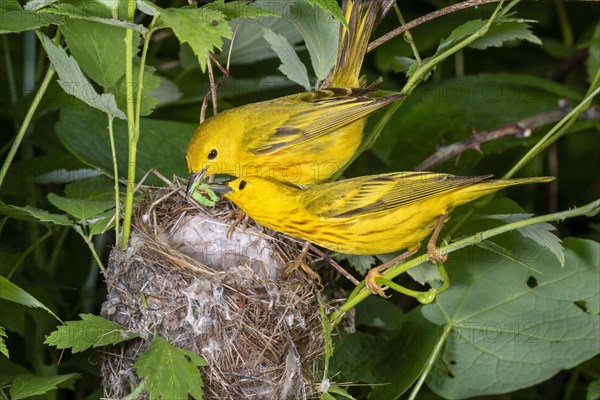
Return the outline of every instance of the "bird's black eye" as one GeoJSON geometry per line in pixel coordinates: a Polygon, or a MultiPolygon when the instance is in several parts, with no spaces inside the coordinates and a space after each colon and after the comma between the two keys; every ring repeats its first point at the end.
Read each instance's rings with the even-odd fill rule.
{"type": "Polygon", "coordinates": [[[218,153],[216,149],[212,149],[208,154],[208,159],[211,160],[215,159],[217,157],[218,153]]]}
{"type": "Polygon", "coordinates": [[[238,188],[239,190],[243,190],[246,186],[246,181],[242,180],[243,181],[240,181],[238,188]]]}

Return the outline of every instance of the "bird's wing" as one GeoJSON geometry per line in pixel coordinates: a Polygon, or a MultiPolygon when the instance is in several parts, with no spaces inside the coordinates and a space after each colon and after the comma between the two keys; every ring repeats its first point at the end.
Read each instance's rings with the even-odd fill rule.
{"type": "Polygon", "coordinates": [[[365,89],[345,89],[331,88],[331,89],[308,92],[282,98],[274,101],[268,106],[277,108],[276,112],[286,116],[282,119],[278,119],[275,126],[271,126],[272,121],[266,121],[265,125],[259,126],[246,134],[247,141],[245,145],[250,152],[256,155],[272,154],[288,147],[303,143],[332,132],[344,126],[367,116],[376,110],[405,95],[394,94],[383,97],[372,98],[366,96],[373,90],[365,89]]]}
{"type": "Polygon", "coordinates": [[[351,217],[388,210],[408,205],[450,192],[462,187],[470,185],[490,177],[491,175],[484,176],[466,177],[426,172],[401,172],[395,173],[362,177],[316,186],[307,189],[304,195],[304,201],[309,211],[322,217],[331,218],[351,217]]]}

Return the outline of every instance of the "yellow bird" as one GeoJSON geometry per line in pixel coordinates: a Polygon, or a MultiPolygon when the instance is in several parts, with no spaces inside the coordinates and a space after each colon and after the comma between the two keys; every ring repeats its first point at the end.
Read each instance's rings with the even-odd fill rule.
{"type": "Polygon", "coordinates": [[[331,77],[331,83],[328,89],[305,92],[262,102],[249,104],[222,112],[199,125],[189,142],[186,157],[190,176],[188,194],[194,182],[200,180],[205,176],[220,173],[242,177],[263,176],[301,186],[325,181],[337,172],[354,154],[362,140],[367,117],[372,113],[404,96],[397,93],[381,97],[370,96],[375,91],[363,87],[359,74],[372,30],[382,17],[382,8],[387,6],[388,0],[380,0],[368,2],[350,0],[346,2],[345,13],[349,29],[341,28],[337,59],[331,77]]]}
{"type": "MultiPolygon", "coordinates": [[[[470,177],[428,172],[397,172],[385,174],[366,176],[313,186],[303,190],[280,182],[255,177],[251,180],[237,178],[220,187],[215,187],[258,223],[269,228],[316,244],[336,252],[360,255],[384,254],[404,249],[416,252],[422,240],[435,230],[428,246],[428,255],[433,262],[446,259],[439,252],[435,244],[444,219],[453,208],[509,186],[552,181],[554,177],[539,177],[504,180],[487,180],[491,175],[470,177]]],[[[366,279],[367,287],[374,293],[383,294],[375,279],[384,268],[379,267],[370,271],[366,279]]]]}

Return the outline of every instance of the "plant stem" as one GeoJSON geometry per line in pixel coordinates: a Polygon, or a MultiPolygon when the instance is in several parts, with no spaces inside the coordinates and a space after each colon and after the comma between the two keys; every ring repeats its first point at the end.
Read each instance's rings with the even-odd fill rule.
{"type": "Polygon", "coordinates": [[[23,263],[28,255],[34,250],[43,242],[47,239],[52,235],[52,231],[50,228],[44,235],[39,238],[26,249],[21,255],[17,261],[13,266],[6,276],[6,278],[10,280],[13,275],[23,263]]]}
{"type": "Polygon", "coordinates": [[[53,250],[46,266],[48,273],[51,277],[55,277],[56,273],[56,269],[59,255],[63,250],[63,245],[70,230],[70,228],[66,226],[61,226],[58,232],[57,238],[53,244],[52,243],[53,250]]]}
{"type": "Polygon", "coordinates": [[[563,0],[555,0],[555,4],[560,26],[563,39],[563,43],[567,49],[572,50],[574,46],[573,32],[571,26],[566,10],[563,0]]]}
{"type": "MultiPolygon", "coordinates": [[[[124,214],[122,238],[120,247],[124,249],[127,247],[130,234],[133,206],[136,170],[137,140],[140,132],[136,136],[135,127],[134,98],[133,79],[133,30],[127,27],[125,36],[126,48],[125,56],[126,60],[126,92],[127,114],[128,137],[129,145],[128,149],[127,188],[124,214]]],[[[127,13],[127,22],[133,22],[135,11],[135,0],[128,0],[127,13]]]]}
{"type": "Polygon", "coordinates": [[[118,242],[119,238],[120,216],[120,203],[119,180],[118,163],[117,159],[116,148],[114,138],[114,132],[113,128],[114,116],[112,113],[107,113],[108,121],[109,140],[110,140],[112,158],[113,162],[114,179],[115,203],[115,242],[118,242]]]}
{"type": "MultiPolygon", "coordinates": [[[[579,216],[593,216],[600,212],[600,198],[583,206],[565,211],[540,216],[518,221],[500,226],[471,236],[440,248],[440,254],[448,254],[468,246],[474,245],[494,236],[528,226],[544,222],[558,221],[579,216]]],[[[354,291],[340,308],[332,313],[329,318],[333,325],[339,323],[345,313],[353,308],[371,294],[364,287],[359,291],[354,291]]],[[[429,262],[428,256],[425,254],[406,262],[389,268],[382,276],[382,279],[391,280],[407,270],[425,262],[429,262]]]]}
{"type": "Polygon", "coordinates": [[[54,66],[49,66],[48,70],[40,87],[29,108],[21,126],[15,138],[8,154],[0,170],[0,188],[15,155],[32,121],[34,115],[54,75],[55,71],[54,66]]]}
{"type": "MultiPolygon", "coordinates": [[[[420,55],[412,37],[412,35],[408,29],[404,33],[404,37],[409,44],[413,52],[413,54],[418,65],[420,66],[422,62],[420,55]]],[[[401,25],[405,25],[406,23],[400,10],[397,4],[394,2],[393,6],[401,25]]]]}
{"type": "MultiPolygon", "coordinates": [[[[589,107],[594,97],[600,93],[600,86],[597,86],[598,79],[595,80],[596,86],[593,91],[590,93],[575,107],[563,118],[539,141],[521,158],[513,168],[505,174],[503,178],[507,179],[511,177],[532,159],[561,137],[577,119],[581,113],[589,107]]],[[[596,78],[600,75],[600,70],[596,73],[596,78]]]]}
{"type": "Polygon", "coordinates": [[[10,54],[9,41],[8,43],[7,35],[2,35],[3,40],[4,54],[5,61],[6,65],[5,64],[6,69],[10,100],[12,105],[16,104],[17,98],[17,90],[16,83],[14,75],[14,71],[12,67],[12,62],[10,54]]]}
{"type": "Polygon", "coordinates": [[[103,275],[106,277],[106,270],[97,253],[94,244],[89,236],[84,233],[83,229],[78,225],[76,225],[72,228],[74,228],[76,232],[80,235],[88,247],[91,252],[103,275]]]}
{"type": "Polygon", "coordinates": [[[442,334],[433,350],[428,359],[423,370],[420,375],[412,390],[408,400],[414,400],[421,388],[426,378],[430,372],[442,349],[444,345],[453,326],[449,324],[444,327],[442,334]]]}

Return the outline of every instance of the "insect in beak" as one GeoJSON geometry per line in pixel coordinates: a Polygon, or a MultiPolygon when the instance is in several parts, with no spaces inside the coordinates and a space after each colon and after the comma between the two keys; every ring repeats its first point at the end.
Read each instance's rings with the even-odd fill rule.
{"type": "Polygon", "coordinates": [[[193,191],[194,187],[194,183],[199,182],[203,179],[205,174],[206,174],[207,168],[203,168],[197,173],[190,173],[188,184],[186,190],[186,196],[190,196],[193,191]]]}
{"type": "Polygon", "coordinates": [[[215,192],[223,195],[228,193],[232,192],[232,189],[230,187],[223,184],[213,184],[209,185],[209,188],[215,192]]]}

